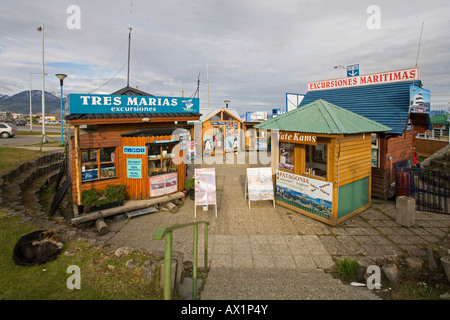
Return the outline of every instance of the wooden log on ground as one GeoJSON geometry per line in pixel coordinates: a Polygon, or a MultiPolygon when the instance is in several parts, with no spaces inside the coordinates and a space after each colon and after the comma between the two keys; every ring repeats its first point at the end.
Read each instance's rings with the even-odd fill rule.
{"type": "Polygon", "coordinates": [[[129,201],[122,206],[104,210],[98,211],[93,212],[75,217],[71,219],[71,224],[76,225],[85,222],[102,218],[130,211],[142,209],[160,203],[168,202],[172,200],[181,198],[185,196],[183,192],[176,192],[176,193],[156,198],[143,200],[129,201]]]}
{"type": "Polygon", "coordinates": [[[166,203],[161,204],[165,207],[169,209],[172,213],[176,213],[178,210],[178,206],[171,202],[164,202],[166,203]]]}
{"type": "Polygon", "coordinates": [[[109,232],[109,228],[105,222],[103,218],[99,219],[97,219],[95,223],[96,228],[100,235],[104,235],[108,233],[109,232]]]}

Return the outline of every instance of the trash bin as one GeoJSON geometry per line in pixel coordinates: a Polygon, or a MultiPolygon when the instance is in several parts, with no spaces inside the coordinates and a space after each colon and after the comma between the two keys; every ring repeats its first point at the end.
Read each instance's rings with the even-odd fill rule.
{"type": "Polygon", "coordinates": [[[397,171],[396,174],[396,180],[395,178],[396,186],[396,196],[404,196],[409,197],[410,195],[410,173],[407,171],[397,171]]]}

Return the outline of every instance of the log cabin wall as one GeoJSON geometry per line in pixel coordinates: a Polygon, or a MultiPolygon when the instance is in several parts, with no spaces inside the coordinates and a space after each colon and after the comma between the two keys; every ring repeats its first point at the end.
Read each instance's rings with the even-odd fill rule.
{"type": "Polygon", "coordinates": [[[372,167],[372,196],[375,198],[380,198],[385,199],[394,196],[392,185],[395,183],[395,165],[401,163],[406,164],[410,159],[412,162],[415,140],[415,131],[411,130],[402,135],[380,135],[380,152],[379,167],[372,167]]]}
{"type": "Polygon", "coordinates": [[[340,186],[360,179],[369,176],[371,173],[370,165],[371,161],[371,134],[356,134],[354,135],[347,135],[342,139],[337,139],[335,148],[338,150],[334,155],[334,168],[336,180],[334,183],[336,183],[340,186]]]}
{"type": "MultiPolygon", "coordinates": [[[[90,181],[85,181],[81,183],[81,191],[93,189],[104,191],[108,185],[115,185],[122,184],[127,185],[127,198],[132,199],[141,199],[150,197],[149,191],[150,181],[148,175],[148,170],[147,155],[142,155],[142,179],[127,179],[126,164],[126,158],[135,158],[140,156],[134,155],[127,155],[124,158],[123,149],[123,145],[136,146],[145,146],[146,143],[151,143],[156,140],[170,140],[172,136],[142,137],[122,137],[122,133],[137,129],[153,128],[152,126],[140,124],[123,124],[106,124],[96,126],[96,129],[88,130],[83,134],[80,134],[79,142],[80,150],[95,148],[104,148],[115,147],[115,177],[90,181]]],[[[183,189],[186,173],[186,168],[185,164],[178,165],[177,182],[177,188],[179,191],[183,189]]],[[[77,203],[77,189],[76,182],[78,178],[76,174],[76,170],[73,170],[72,189],[72,198],[74,203],[77,203]]],[[[76,150],[73,146],[70,151],[72,156],[71,167],[76,168],[76,150]]],[[[172,128],[174,123],[158,123],[157,128],[172,128]]],[[[70,144],[74,146],[74,136],[70,144]]]]}

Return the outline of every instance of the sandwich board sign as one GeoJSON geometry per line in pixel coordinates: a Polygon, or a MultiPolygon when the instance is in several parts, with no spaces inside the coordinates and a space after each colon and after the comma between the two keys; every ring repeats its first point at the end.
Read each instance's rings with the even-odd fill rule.
{"type": "Polygon", "coordinates": [[[272,200],[275,208],[275,200],[273,187],[272,176],[272,171],[270,167],[257,167],[255,168],[247,168],[247,178],[246,199],[248,196],[248,203],[250,209],[250,201],[272,200]]]}
{"type": "Polygon", "coordinates": [[[196,209],[198,205],[215,205],[215,213],[217,218],[217,210],[216,189],[215,168],[202,168],[200,169],[195,169],[195,175],[194,173],[195,183],[195,218],[196,216],[196,209]]]}

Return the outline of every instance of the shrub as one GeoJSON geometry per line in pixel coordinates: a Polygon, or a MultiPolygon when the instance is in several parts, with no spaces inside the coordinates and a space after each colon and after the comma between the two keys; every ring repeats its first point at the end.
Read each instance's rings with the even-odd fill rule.
{"type": "Polygon", "coordinates": [[[187,190],[194,190],[195,188],[195,182],[194,178],[191,178],[187,180],[186,181],[184,185],[184,188],[187,190]]]}

